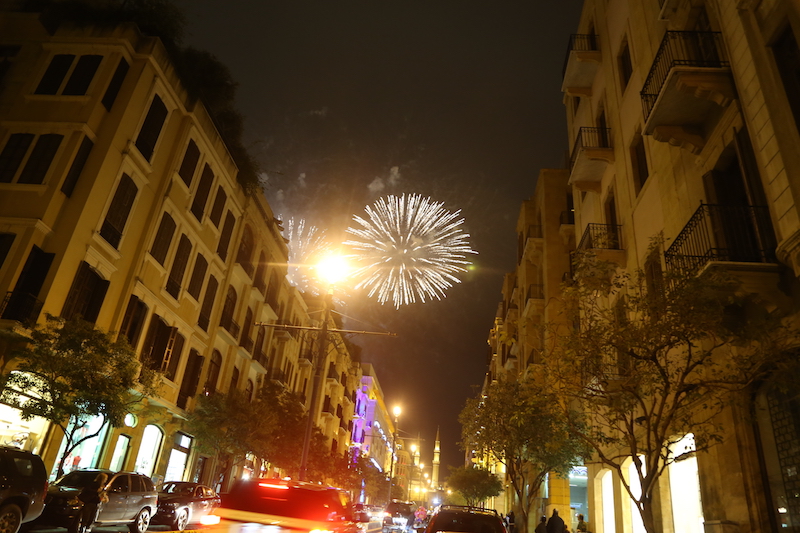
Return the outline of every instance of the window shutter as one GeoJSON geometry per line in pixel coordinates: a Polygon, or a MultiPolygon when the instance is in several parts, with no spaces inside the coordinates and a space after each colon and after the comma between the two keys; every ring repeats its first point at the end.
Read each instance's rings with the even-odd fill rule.
{"type": "Polygon", "coordinates": [[[202,219],[214,177],[213,171],[206,163],[191,207],[191,211],[197,220],[202,222],[202,219]]]}
{"type": "Polygon", "coordinates": [[[228,211],[218,244],[217,253],[222,260],[226,260],[231,237],[234,227],[235,219],[232,213],[228,211]]]}
{"type": "Polygon", "coordinates": [[[170,351],[165,355],[162,367],[164,370],[165,376],[172,381],[175,381],[175,376],[185,342],[185,338],[176,331],[174,337],[174,341],[170,351]]]}
{"type": "Polygon", "coordinates": [[[199,301],[200,297],[200,293],[207,269],[208,263],[202,255],[198,253],[196,259],[191,279],[187,291],[195,300],[199,301]]]}
{"type": "Polygon", "coordinates": [[[208,330],[211,315],[218,288],[218,283],[215,277],[211,275],[208,282],[202,305],[198,319],[198,324],[204,331],[208,330]]]}
{"type": "Polygon", "coordinates": [[[151,256],[163,266],[170,246],[172,238],[176,229],[176,224],[171,216],[166,212],[162,215],[162,219],[158,229],[150,252],[151,256]]]}
{"type": "Polygon", "coordinates": [[[148,308],[146,304],[136,296],[132,295],[129,300],[120,330],[120,335],[124,336],[132,347],[135,347],[138,342],[144,323],[147,314],[148,308]]]}
{"type": "Polygon", "coordinates": [[[129,64],[123,57],[119,63],[111,80],[102,101],[103,106],[109,111],[110,111],[117,97],[129,69],[129,64]]]}
{"type": "Polygon", "coordinates": [[[133,180],[127,174],[123,174],[114,196],[110,205],[105,219],[100,231],[100,235],[110,244],[115,248],[117,248],[121,239],[124,229],[137,193],[138,189],[133,180]]]}
{"type": "Polygon", "coordinates": [[[217,192],[213,206],[209,217],[213,224],[218,228],[224,208],[226,202],[227,196],[222,186],[218,186],[217,192]]]}
{"type": "Polygon", "coordinates": [[[81,262],[63,307],[61,316],[68,320],[78,316],[89,322],[95,323],[108,288],[109,282],[103,279],[85,262],[81,262]]]}
{"type": "Polygon", "coordinates": [[[155,95],[138,136],[135,144],[137,148],[147,161],[151,161],[156,144],[168,113],[168,110],[159,96],[155,95]]]}
{"type": "Polygon", "coordinates": [[[85,135],[77,152],[77,153],[61,187],[61,191],[68,197],[70,197],[86,163],[93,147],[93,142],[85,135]]]}
{"type": "Polygon", "coordinates": [[[196,169],[200,154],[199,149],[194,141],[190,140],[184,155],[184,157],[178,172],[185,184],[190,187],[196,169]]]}
{"type": "Polygon", "coordinates": [[[182,234],[179,243],[178,247],[168,279],[167,284],[167,292],[177,299],[179,295],[181,286],[192,247],[191,240],[184,234],[182,234]]]}

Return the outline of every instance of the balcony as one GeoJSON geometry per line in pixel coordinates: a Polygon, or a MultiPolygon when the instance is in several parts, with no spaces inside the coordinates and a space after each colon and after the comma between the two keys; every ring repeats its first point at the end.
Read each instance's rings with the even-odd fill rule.
{"type": "Polygon", "coordinates": [[[270,373],[270,379],[273,381],[283,385],[287,385],[287,376],[285,371],[276,368],[273,368],[270,373]]]}
{"type": "Polygon", "coordinates": [[[223,315],[221,319],[219,325],[231,335],[235,339],[239,339],[240,330],[240,326],[231,316],[227,316],[223,315]]]}
{"type": "Polygon", "coordinates": [[[570,39],[562,72],[563,76],[561,90],[571,96],[591,96],[591,89],[601,61],[601,54],[597,47],[597,35],[573,34],[570,39]]]}
{"type": "Polygon", "coordinates": [[[254,342],[252,338],[246,337],[244,335],[240,341],[240,346],[245,349],[248,353],[252,353],[253,352],[253,348],[254,342]]]}
{"type": "Polygon", "coordinates": [[[543,248],[543,234],[541,225],[530,225],[525,235],[525,241],[523,251],[523,257],[532,258],[536,252],[541,252],[543,248]]]}
{"type": "MultiPolygon", "coordinates": [[[[734,206],[701,204],[671,245],[665,252],[665,262],[667,269],[684,274],[697,274],[711,262],[742,263],[750,263],[749,270],[772,270],[755,264],[772,265],[777,263],[775,255],[776,241],[772,227],[768,208],[761,206],[734,206]]],[[[744,265],[739,265],[739,270],[744,270],[744,265]]]]}
{"type": "Polygon", "coordinates": [[[282,341],[286,341],[290,340],[295,339],[295,333],[293,329],[286,328],[282,328],[281,325],[276,325],[274,329],[274,338],[282,341]]]}
{"type": "Polygon", "coordinates": [[[594,251],[598,259],[615,263],[622,267],[625,266],[626,258],[626,254],[622,245],[622,226],[617,225],[589,223],[587,226],[577,247],[580,250],[590,250],[594,251]]]}
{"type": "Polygon", "coordinates": [[[533,284],[528,287],[525,304],[524,313],[523,311],[524,316],[529,317],[535,314],[542,312],[544,307],[544,284],[533,284]]]}
{"type": "Polygon", "coordinates": [[[570,175],[569,184],[573,185],[580,190],[588,190],[599,192],[602,179],[607,166],[614,161],[614,153],[611,143],[611,128],[581,127],[578,132],[570,157],[570,175]]]}
{"type": "Polygon", "coordinates": [[[43,303],[37,299],[34,295],[17,291],[7,293],[0,309],[0,319],[17,321],[26,326],[31,326],[35,324],[41,311],[43,303]]]}
{"type": "Polygon", "coordinates": [[[703,149],[707,133],[712,130],[720,118],[724,109],[735,97],[735,90],[720,32],[668,31],[663,39],[641,92],[644,116],[646,121],[643,133],[652,135],[656,140],[685,148],[696,155],[703,149]]]}

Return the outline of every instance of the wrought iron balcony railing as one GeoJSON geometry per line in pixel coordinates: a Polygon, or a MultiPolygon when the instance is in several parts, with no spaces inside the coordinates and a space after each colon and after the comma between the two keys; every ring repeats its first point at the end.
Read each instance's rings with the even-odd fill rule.
{"type": "Polygon", "coordinates": [[[570,157],[570,170],[574,167],[576,161],[582,150],[589,148],[611,148],[611,132],[610,128],[583,127],[580,128],[573,147],[570,157]]]}
{"type": "Polygon", "coordinates": [[[695,273],[710,261],[772,263],[777,262],[775,255],[776,241],[767,206],[737,206],[701,204],[671,245],[665,252],[666,267],[674,272],[695,273]]]}
{"type": "Polygon", "coordinates": [[[232,319],[232,317],[223,315],[220,321],[220,326],[229,332],[234,338],[238,339],[240,331],[240,325],[232,319]]]}
{"type": "Polygon", "coordinates": [[[702,68],[720,68],[729,66],[722,40],[721,32],[679,31],[667,31],[657,52],[640,94],[642,99],[645,120],[647,120],[664,85],[672,69],[676,67],[683,66],[702,68]]]}
{"type": "Polygon", "coordinates": [[[568,48],[562,70],[562,78],[566,72],[570,56],[570,52],[575,51],[594,51],[598,50],[597,41],[598,43],[598,36],[591,34],[571,34],[569,41],[568,48]]]}
{"type": "Polygon", "coordinates": [[[8,320],[14,320],[26,325],[34,325],[42,309],[43,302],[39,301],[34,295],[28,293],[17,291],[7,293],[0,309],[0,318],[8,320]]]}
{"type": "Polygon", "coordinates": [[[597,249],[622,250],[621,239],[621,225],[616,225],[591,223],[587,225],[586,229],[577,248],[582,250],[597,249]]]}

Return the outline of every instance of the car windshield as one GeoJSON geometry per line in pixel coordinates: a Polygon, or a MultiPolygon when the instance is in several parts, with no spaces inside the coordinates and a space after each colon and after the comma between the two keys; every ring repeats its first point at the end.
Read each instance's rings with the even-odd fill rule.
{"type": "Polygon", "coordinates": [[[453,512],[441,511],[435,518],[428,531],[432,532],[439,532],[444,531],[451,532],[474,533],[505,533],[505,529],[498,517],[487,515],[462,512],[453,512]]]}
{"type": "Polygon", "coordinates": [[[84,487],[93,481],[97,476],[100,473],[96,471],[74,471],[67,474],[55,482],[55,485],[62,487],[66,487],[77,488],[84,487]]]}
{"type": "Polygon", "coordinates": [[[392,502],[387,507],[387,512],[393,514],[397,513],[402,514],[409,514],[413,513],[411,505],[406,503],[392,502]]]}
{"type": "Polygon", "coordinates": [[[160,492],[168,494],[192,494],[194,490],[194,485],[187,483],[179,483],[172,482],[164,484],[160,492]]]}
{"type": "Polygon", "coordinates": [[[243,482],[234,486],[231,492],[223,496],[222,506],[230,509],[312,520],[332,520],[345,517],[345,506],[335,490],[294,487],[283,485],[272,485],[265,483],[243,482]]]}

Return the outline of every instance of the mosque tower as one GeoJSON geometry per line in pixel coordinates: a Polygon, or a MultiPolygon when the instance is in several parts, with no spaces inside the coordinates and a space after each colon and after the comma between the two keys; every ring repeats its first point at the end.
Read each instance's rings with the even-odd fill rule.
{"type": "Polygon", "coordinates": [[[437,426],[437,431],[434,450],[432,468],[432,487],[435,491],[439,489],[439,476],[440,454],[440,438],[439,429],[437,426]]]}

